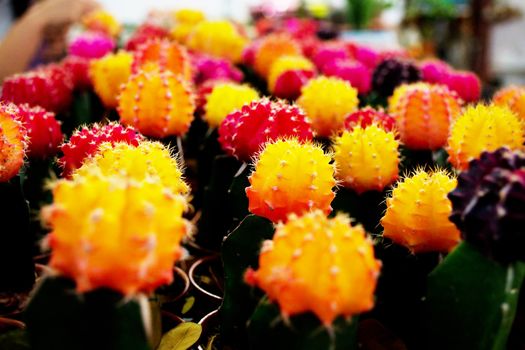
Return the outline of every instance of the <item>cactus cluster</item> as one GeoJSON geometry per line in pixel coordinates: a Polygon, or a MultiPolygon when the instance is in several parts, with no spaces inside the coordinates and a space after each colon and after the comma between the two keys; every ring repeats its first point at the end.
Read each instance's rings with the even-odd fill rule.
{"type": "Polygon", "coordinates": [[[389,99],[389,112],[396,120],[396,125],[400,135],[401,140],[409,149],[424,150],[428,149],[433,150],[443,147],[447,142],[450,123],[456,119],[461,112],[461,103],[456,94],[443,86],[424,83],[414,83],[401,86],[395,89],[394,93],[389,99]]]}
{"type": "Polygon", "coordinates": [[[113,144],[120,142],[125,142],[136,146],[144,138],[133,127],[125,127],[116,123],[111,123],[104,125],[95,124],[89,127],[83,127],[75,131],[67,142],[60,146],[63,156],[59,159],[59,163],[62,167],[64,176],[70,176],[72,172],[81,166],[86,158],[92,157],[97,151],[100,145],[105,142],[110,142],[113,144]]]}
{"type": "Polygon", "coordinates": [[[230,21],[202,21],[195,25],[189,34],[186,43],[189,49],[216,57],[224,58],[234,63],[240,62],[242,55],[242,51],[247,43],[247,39],[239,33],[238,29],[230,21]]]}
{"type": "Polygon", "coordinates": [[[441,170],[430,172],[419,170],[409,177],[405,178],[398,182],[391,195],[386,201],[387,207],[386,213],[380,221],[384,229],[383,236],[392,240],[393,242],[404,246],[414,253],[438,251],[439,252],[447,252],[453,249],[460,240],[460,232],[453,223],[448,220],[452,210],[452,205],[446,194],[456,187],[457,180],[445,171],[441,170]]]}
{"type": "Polygon", "coordinates": [[[223,120],[231,113],[241,108],[243,105],[248,104],[253,101],[259,99],[259,95],[257,91],[249,86],[233,83],[219,83],[214,86],[206,98],[205,113],[204,117],[210,127],[216,128],[220,126],[223,120]]]}
{"type": "Polygon", "coordinates": [[[248,270],[245,277],[248,283],[257,286],[266,292],[270,300],[275,301],[279,304],[282,313],[285,317],[306,312],[313,312],[325,326],[331,326],[336,317],[343,316],[348,318],[371,309],[374,305],[374,292],[381,265],[375,258],[372,242],[367,238],[362,226],[352,226],[349,217],[339,214],[330,220],[320,209],[299,217],[293,214],[289,216],[287,223],[278,225],[273,240],[265,241],[259,258],[259,267],[257,271],[248,270]]]}
{"type": "Polygon", "coordinates": [[[126,82],[130,76],[133,59],[133,56],[129,53],[121,51],[121,52],[114,54],[110,54],[100,59],[92,61],[90,67],[90,76],[96,93],[107,108],[113,108],[117,107],[118,103],[117,97],[120,91],[120,86],[126,82]]]}
{"type": "Polygon", "coordinates": [[[394,58],[387,58],[380,62],[375,69],[372,76],[372,87],[375,92],[384,97],[391,96],[397,86],[406,83],[413,83],[421,80],[421,73],[418,67],[412,63],[394,58]]]}
{"type": "Polygon", "coordinates": [[[495,94],[493,98],[493,102],[495,105],[504,106],[508,107],[513,112],[523,121],[525,121],[525,87],[517,86],[510,86],[500,90],[495,94]]]}
{"type": "Polygon", "coordinates": [[[285,221],[290,213],[300,214],[317,209],[327,214],[332,210],[330,204],[335,196],[332,189],[336,184],[334,177],[334,167],[329,156],[323,152],[322,148],[309,142],[302,143],[295,139],[281,140],[272,143],[268,143],[255,162],[255,169],[249,178],[250,186],[245,190],[249,201],[249,208],[250,212],[269,219],[274,222],[285,221]]]}
{"type": "Polygon", "coordinates": [[[18,107],[17,115],[27,131],[28,141],[27,155],[32,158],[37,158],[44,159],[53,156],[57,153],[59,147],[63,140],[60,123],[55,119],[55,115],[53,112],[49,112],[38,106],[32,107],[26,104],[16,106],[18,107]]]}
{"type": "Polygon", "coordinates": [[[13,177],[17,175],[24,162],[25,150],[27,145],[26,142],[26,131],[23,125],[18,119],[18,108],[14,105],[0,103],[0,183],[8,181],[13,177]]]}
{"type": "Polygon", "coordinates": [[[94,32],[87,32],[80,35],[71,41],[68,47],[68,51],[69,55],[74,56],[90,59],[100,58],[113,51],[115,47],[115,43],[113,39],[103,34],[98,33],[94,32]]]}
{"type": "Polygon", "coordinates": [[[392,131],[395,127],[395,120],[392,116],[388,114],[382,109],[375,109],[369,106],[367,106],[349,114],[345,119],[344,124],[344,128],[349,131],[352,131],[353,128],[357,126],[364,128],[372,124],[376,124],[380,126],[387,131],[392,131]]]}
{"type": "Polygon", "coordinates": [[[323,137],[329,137],[343,129],[345,117],[350,113],[356,110],[358,106],[358,91],[347,82],[338,78],[321,76],[310,80],[302,89],[301,95],[297,102],[304,110],[312,122],[312,126],[317,135],[323,137]]]}
{"type": "Polygon", "coordinates": [[[308,141],[312,139],[313,135],[311,125],[309,121],[302,110],[294,106],[289,105],[284,102],[273,102],[267,99],[263,99],[244,105],[241,109],[231,113],[224,119],[219,129],[219,141],[223,149],[229,154],[234,156],[242,161],[248,161],[261,150],[261,148],[266,142],[285,137],[293,137],[300,141],[308,141]]]}
{"type": "Polygon", "coordinates": [[[164,138],[168,136],[180,136],[187,132],[194,117],[195,103],[193,94],[187,82],[169,71],[162,71],[153,63],[145,65],[138,73],[132,75],[123,87],[118,99],[118,113],[123,124],[133,126],[146,136],[158,138],[164,138]]]}
{"type": "Polygon", "coordinates": [[[372,124],[365,127],[357,126],[353,127],[352,131],[345,131],[339,136],[334,139],[334,158],[336,169],[336,178],[340,181],[343,186],[351,188],[359,193],[371,190],[381,191],[387,186],[391,184],[397,179],[398,175],[399,153],[398,155],[399,142],[397,141],[394,133],[386,131],[376,124],[372,124]]]}
{"type": "Polygon", "coordinates": [[[525,154],[520,151],[511,151],[504,147],[492,152],[483,152],[479,158],[471,161],[467,170],[460,173],[457,186],[449,195],[452,205],[452,212],[449,219],[461,230],[463,239],[476,247],[486,255],[502,263],[511,263],[517,260],[525,261],[525,254],[523,248],[525,240],[522,230],[525,219],[521,210],[525,204],[525,154]]]}
{"type": "Polygon", "coordinates": [[[506,107],[479,104],[475,106],[469,106],[461,116],[457,118],[451,126],[446,149],[449,155],[449,161],[456,168],[460,170],[465,170],[468,166],[469,161],[478,157],[484,151],[493,151],[501,147],[507,147],[511,149],[517,149],[521,148],[525,140],[525,130],[523,125],[519,118],[506,107]]]}
{"type": "Polygon", "coordinates": [[[268,78],[273,64],[279,58],[283,56],[294,56],[301,55],[301,51],[300,47],[292,37],[284,34],[271,34],[261,39],[261,41],[255,49],[253,65],[256,72],[263,78],[268,78]]]}

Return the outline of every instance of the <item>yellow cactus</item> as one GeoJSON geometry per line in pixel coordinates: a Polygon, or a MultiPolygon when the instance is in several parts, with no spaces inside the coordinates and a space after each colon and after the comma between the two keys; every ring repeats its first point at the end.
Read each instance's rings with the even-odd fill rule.
{"type": "Polygon", "coordinates": [[[449,130],[450,123],[460,115],[461,111],[461,103],[456,93],[451,91],[445,86],[419,82],[419,83],[408,84],[402,85],[395,89],[394,93],[389,99],[389,112],[396,120],[396,125],[402,142],[408,148],[420,150],[434,150],[445,146],[449,130]]]}
{"type": "Polygon", "coordinates": [[[94,60],[91,62],[90,69],[90,75],[95,91],[107,108],[115,108],[118,104],[117,98],[120,92],[120,86],[128,80],[131,74],[131,69],[133,60],[133,56],[129,53],[122,51],[116,54],[109,54],[100,59],[94,60]]]}
{"type": "Polygon", "coordinates": [[[316,210],[301,217],[291,214],[288,222],[277,227],[273,240],[264,242],[259,259],[259,267],[258,271],[248,270],[245,278],[249,284],[256,285],[266,292],[270,300],[277,301],[283,314],[287,316],[311,311],[327,326],[331,325],[334,319],[340,315],[348,317],[370,310],[374,304],[374,292],[381,265],[374,255],[373,243],[367,238],[362,226],[352,226],[348,216],[340,214],[329,220],[322,211],[316,210]]]}
{"type": "Polygon", "coordinates": [[[506,106],[512,110],[524,123],[525,121],[525,86],[509,86],[498,91],[495,95],[493,99],[493,104],[501,106],[506,106]]]}
{"type": "Polygon", "coordinates": [[[268,79],[268,89],[273,92],[278,78],[284,73],[291,70],[315,71],[315,67],[313,63],[305,57],[298,55],[286,55],[278,58],[272,63],[269,74],[268,79]]]}
{"type": "Polygon", "coordinates": [[[301,55],[301,48],[292,37],[284,34],[272,34],[263,38],[260,43],[255,52],[254,61],[254,69],[262,78],[268,78],[273,63],[279,58],[283,56],[294,55],[294,56],[301,55]]]}
{"type": "Polygon", "coordinates": [[[27,145],[26,140],[27,134],[25,129],[22,124],[18,119],[18,110],[16,106],[11,104],[4,104],[0,103],[0,183],[9,181],[13,177],[17,175],[24,162],[25,151],[27,145]]]}
{"type": "Polygon", "coordinates": [[[344,131],[342,135],[334,138],[334,157],[336,168],[336,178],[346,187],[352,188],[359,193],[371,190],[381,191],[387,186],[391,184],[397,179],[398,175],[399,154],[398,153],[399,144],[393,132],[388,132],[376,124],[372,124],[364,128],[357,126],[351,131],[344,131]]]}
{"type": "Polygon", "coordinates": [[[519,149],[523,148],[525,130],[523,124],[518,117],[507,108],[493,105],[488,105],[479,104],[476,106],[471,106],[455,121],[451,127],[446,149],[449,155],[449,161],[457,169],[464,170],[468,168],[468,163],[473,159],[478,158],[483,151],[493,151],[501,147],[506,147],[510,149],[519,149]]]}
{"type": "Polygon", "coordinates": [[[85,16],[82,20],[85,27],[90,30],[102,32],[110,36],[115,37],[119,34],[121,30],[121,26],[114,16],[108,12],[104,10],[98,10],[90,13],[85,16]]]}
{"type": "Polygon", "coordinates": [[[241,35],[235,26],[230,21],[204,21],[197,24],[189,35],[186,43],[189,48],[197,52],[207,54],[218,57],[227,59],[235,63],[241,62],[242,53],[247,43],[247,39],[241,35]]]}
{"type": "Polygon", "coordinates": [[[163,138],[169,136],[180,136],[187,132],[194,117],[195,103],[193,94],[186,82],[181,78],[168,71],[161,71],[155,64],[147,63],[138,73],[133,75],[123,87],[119,99],[118,110],[122,124],[134,126],[144,135],[157,138],[163,138]]]}
{"type": "Polygon", "coordinates": [[[327,214],[331,212],[330,204],[335,196],[332,189],[336,184],[334,177],[334,167],[330,163],[330,157],[323,152],[322,148],[309,142],[301,143],[295,139],[281,140],[267,144],[255,164],[255,169],[249,179],[251,186],[246,189],[249,202],[249,210],[254,214],[265,217],[274,222],[284,221],[290,213],[301,214],[318,208],[327,214]]]}
{"type": "Polygon", "coordinates": [[[189,195],[189,187],[183,180],[181,168],[177,159],[172,157],[169,149],[159,142],[143,141],[136,146],[123,142],[114,144],[107,142],[100,145],[95,155],[84,162],[83,166],[76,170],[73,177],[85,176],[86,172],[90,172],[92,167],[98,167],[104,176],[119,175],[132,179],[138,182],[145,181],[153,182],[158,181],[166,187],[170,189],[172,193],[185,196],[189,195]]]}
{"type": "Polygon", "coordinates": [[[180,9],[173,12],[173,17],[177,23],[183,23],[190,24],[194,25],[203,21],[206,19],[205,14],[201,11],[193,9],[185,8],[181,9],[180,9]]]}
{"type": "Polygon", "coordinates": [[[180,241],[187,233],[189,226],[182,216],[187,204],[185,198],[173,194],[159,181],[139,181],[123,176],[103,176],[97,167],[91,167],[89,171],[70,180],[58,180],[53,187],[54,203],[43,210],[43,217],[52,229],[47,241],[52,250],[50,265],[62,274],[73,279],[79,292],[84,292],[99,288],[110,288],[127,295],[143,292],[149,293],[161,285],[171,283],[173,276],[173,264],[181,255],[180,241]]]}
{"type": "Polygon", "coordinates": [[[312,122],[312,126],[318,136],[329,137],[343,129],[345,117],[350,113],[356,110],[358,106],[358,91],[347,82],[337,78],[321,76],[310,80],[302,89],[301,95],[297,102],[303,109],[312,122]]]}
{"type": "Polygon", "coordinates": [[[404,246],[414,253],[437,251],[442,252],[447,252],[453,249],[460,240],[460,233],[456,227],[449,219],[452,209],[451,202],[446,195],[456,187],[457,180],[441,169],[430,173],[419,169],[413,176],[405,178],[397,184],[391,195],[387,200],[387,210],[381,221],[384,231],[383,236],[390,239],[396,243],[404,246]]]}
{"type": "Polygon", "coordinates": [[[207,98],[204,117],[210,126],[210,127],[217,128],[226,117],[230,113],[259,98],[258,92],[254,89],[248,86],[234,83],[222,83],[215,86],[207,98]]]}

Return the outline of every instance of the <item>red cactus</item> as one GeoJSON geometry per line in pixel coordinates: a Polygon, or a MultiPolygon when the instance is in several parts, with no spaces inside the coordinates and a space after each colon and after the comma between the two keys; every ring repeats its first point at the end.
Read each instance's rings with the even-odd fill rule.
{"type": "Polygon", "coordinates": [[[219,128],[219,140],[224,150],[228,153],[243,161],[247,161],[258,152],[265,143],[269,141],[288,136],[295,136],[299,141],[311,140],[313,136],[311,125],[309,121],[302,110],[297,107],[289,105],[283,102],[272,102],[267,99],[262,99],[243,106],[241,110],[236,111],[227,116],[219,128]]]}
{"type": "Polygon", "coordinates": [[[290,70],[281,74],[277,79],[275,83],[273,94],[277,97],[291,100],[295,100],[299,97],[301,93],[301,89],[315,74],[315,72],[310,70],[290,70]]]}
{"type": "Polygon", "coordinates": [[[134,145],[138,145],[139,141],[143,140],[143,136],[137,132],[133,127],[125,127],[117,123],[112,123],[105,125],[94,124],[90,128],[84,127],[75,131],[67,143],[62,144],[60,148],[64,156],[60,158],[59,162],[63,169],[62,176],[70,176],[73,171],[81,166],[84,160],[89,157],[93,156],[96,152],[100,144],[104,142],[125,142],[134,145]]]}
{"type": "Polygon", "coordinates": [[[55,113],[47,111],[41,107],[37,106],[32,107],[27,104],[22,104],[18,106],[18,116],[26,128],[29,141],[27,155],[33,158],[41,158],[43,159],[54,155],[57,153],[59,146],[63,139],[63,135],[61,131],[60,124],[55,118],[55,113]]]}
{"type": "Polygon", "coordinates": [[[390,115],[386,113],[381,109],[377,110],[371,107],[365,107],[349,114],[346,118],[344,124],[346,130],[351,131],[357,126],[364,128],[372,124],[377,124],[387,131],[393,130],[395,126],[395,119],[390,115]]]}
{"type": "Polygon", "coordinates": [[[481,93],[481,84],[480,80],[476,74],[472,72],[464,71],[453,71],[446,74],[443,82],[449,89],[455,91],[463,101],[467,102],[474,102],[480,99],[481,93]]]}
{"type": "Polygon", "coordinates": [[[81,90],[88,89],[92,86],[92,83],[89,74],[89,70],[90,60],[86,58],[75,56],[67,56],[61,63],[65,70],[70,76],[73,84],[73,88],[77,90],[81,90]]]}
{"type": "Polygon", "coordinates": [[[169,37],[169,31],[162,27],[155,24],[149,23],[145,23],[138,27],[129,39],[126,44],[125,49],[128,51],[133,51],[137,49],[140,45],[153,38],[165,38],[169,37]]]}

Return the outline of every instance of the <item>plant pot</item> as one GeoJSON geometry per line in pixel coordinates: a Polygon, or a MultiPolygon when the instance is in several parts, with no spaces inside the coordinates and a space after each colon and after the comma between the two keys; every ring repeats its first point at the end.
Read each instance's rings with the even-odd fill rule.
{"type": "Polygon", "coordinates": [[[198,342],[201,345],[198,345],[198,350],[203,350],[208,349],[209,344],[213,341],[219,333],[219,310],[214,310],[202,318],[198,323],[202,328],[202,332],[198,342]]]}
{"type": "Polygon", "coordinates": [[[217,276],[222,276],[222,271],[216,271],[218,270],[222,270],[222,266],[218,255],[203,257],[194,262],[189,271],[189,278],[192,286],[203,296],[210,300],[219,303],[222,301],[223,288],[222,283],[217,276]]]}

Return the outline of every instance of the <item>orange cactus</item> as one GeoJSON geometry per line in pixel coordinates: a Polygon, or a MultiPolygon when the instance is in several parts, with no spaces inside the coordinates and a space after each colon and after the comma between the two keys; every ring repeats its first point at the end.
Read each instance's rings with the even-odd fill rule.
{"type": "Polygon", "coordinates": [[[9,104],[4,104],[0,103],[0,183],[9,181],[13,177],[17,175],[24,162],[25,151],[27,146],[26,139],[26,131],[22,124],[18,119],[18,109],[15,105],[9,104]]]}
{"type": "Polygon", "coordinates": [[[447,252],[453,249],[460,240],[460,233],[454,224],[448,220],[452,210],[452,204],[446,195],[456,187],[457,180],[441,169],[430,173],[420,170],[410,177],[405,178],[397,184],[391,195],[387,200],[387,210],[381,221],[384,231],[383,236],[408,248],[411,252],[415,253],[436,251],[441,252],[447,252]]]}
{"type": "Polygon", "coordinates": [[[130,76],[132,67],[133,57],[130,53],[124,52],[123,51],[116,54],[109,54],[100,59],[94,60],[91,63],[89,72],[95,91],[102,101],[105,106],[109,108],[115,108],[118,104],[117,98],[120,91],[120,86],[126,82],[130,76]]]}
{"type": "Polygon", "coordinates": [[[512,110],[522,121],[525,121],[525,87],[521,86],[510,86],[500,90],[494,95],[493,102],[496,105],[502,106],[506,106],[512,110]]]}
{"type": "Polygon", "coordinates": [[[285,316],[311,311],[328,327],[338,315],[349,317],[372,309],[374,302],[374,292],[381,265],[380,261],[375,259],[372,241],[368,240],[362,226],[351,226],[350,218],[343,214],[339,214],[334,218],[328,219],[322,211],[316,210],[301,217],[291,214],[287,223],[278,226],[273,240],[264,242],[259,261],[258,271],[248,270],[246,274],[246,280],[249,284],[257,286],[266,292],[270,300],[276,301],[285,316]]]}
{"type": "Polygon", "coordinates": [[[458,117],[461,112],[461,103],[456,93],[451,91],[445,86],[422,83],[412,83],[414,84],[402,85],[395,89],[394,93],[389,99],[389,112],[396,120],[396,125],[400,135],[401,140],[408,148],[418,150],[434,150],[445,146],[447,139],[450,123],[458,117]]]}
{"type": "Polygon", "coordinates": [[[155,65],[150,63],[145,66],[137,74],[133,75],[123,87],[119,98],[118,111],[120,115],[120,119],[123,124],[134,126],[144,135],[157,138],[163,138],[169,136],[180,136],[187,132],[194,117],[195,104],[193,95],[186,82],[169,71],[162,71],[155,65]]]}
{"type": "Polygon", "coordinates": [[[295,139],[289,139],[268,143],[265,148],[260,154],[255,164],[255,169],[249,179],[251,186],[245,190],[249,200],[249,210],[253,213],[268,218],[274,222],[285,221],[289,213],[301,214],[317,208],[328,214],[332,210],[330,204],[335,196],[332,189],[336,184],[334,177],[334,167],[330,163],[330,157],[323,152],[322,148],[309,142],[301,143],[295,139]]]}
{"type": "Polygon", "coordinates": [[[284,34],[272,34],[263,38],[259,46],[257,47],[254,58],[254,68],[261,77],[267,78],[274,62],[279,58],[286,55],[291,55],[296,56],[302,54],[300,46],[296,43],[294,39],[284,34]]]}

